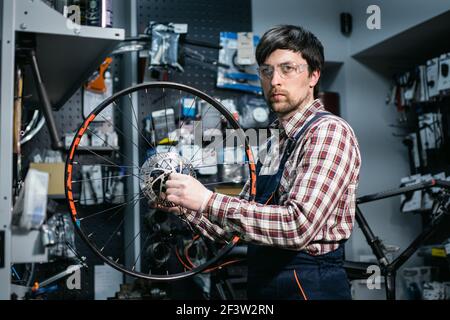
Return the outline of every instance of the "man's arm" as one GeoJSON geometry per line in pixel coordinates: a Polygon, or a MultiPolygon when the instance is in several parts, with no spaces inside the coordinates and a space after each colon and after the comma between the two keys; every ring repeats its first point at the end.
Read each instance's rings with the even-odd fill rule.
{"type": "MultiPolygon", "coordinates": [[[[202,213],[189,210],[186,215],[186,218],[192,227],[196,229],[203,235],[213,241],[226,242],[231,240],[233,236],[231,230],[226,230],[213,223],[202,213]]],[[[248,180],[244,186],[239,196],[239,199],[247,199],[250,187],[250,181],[248,180]]]]}
{"type": "Polygon", "coordinates": [[[296,177],[289,193],[287,201],[281,206],[271,206],[248,202],[248,201],[219,194],[213,194],[208,203],[206,213],[209,220],[222,228],[226,227],[235,231],[246,240],[255,243],[299,250],[303,249],[317,234],[321,230],[330,214],[336,209],[338,201],[346,191],[355,175],[359,172],[360,161],[355,139],[351,130],[337,120],[328,120],[311,130],[310,135],[304,146],[296,177]]]}

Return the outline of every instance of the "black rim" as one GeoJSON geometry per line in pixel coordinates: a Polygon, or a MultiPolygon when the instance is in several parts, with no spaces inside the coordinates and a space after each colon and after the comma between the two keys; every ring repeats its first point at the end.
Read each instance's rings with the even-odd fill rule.
{"type": "Polygon", "coordinates": [[[249,161],[248,165],[250,174],[251,190],[251,196],[254,196],[256,177],[255,166],[248,140],[244,133],[237,122],[224,106],[208,95],[194,88],[182,84],[167,82],[152,82],[138,85],[121,91],[115,94],[100,104],[87,118],[78,130],[70,148],[69,154],[66,160],[65,177],[65,186],[66,198],[68,202],[69,211],[72,215],[72,220],[78,233],[83,240],[96,255],[103,261],[114,268],[130,276],[152,280],[161,281],[169,281],[178,280],[189,277],[204,271],[215,264],[225,256],[237,243],[239,238],[235,237],[215,254],[215,256],[204,263],[190,270],[181,273],[162,275],[153,275],[135,271],[128,269],[123,265],[119,264],[105,256],[102,253],[83,231],[77,218],[78,212],[73,197],[73,193],[72,189],[74,158],[78,149],[80,140],[93,120],[106,108],[121,98],[141,90],[155,89],[172,89],[185,92],[204,100],[220,112],[231,126],[236,132],[244,146],[249,161]]]}

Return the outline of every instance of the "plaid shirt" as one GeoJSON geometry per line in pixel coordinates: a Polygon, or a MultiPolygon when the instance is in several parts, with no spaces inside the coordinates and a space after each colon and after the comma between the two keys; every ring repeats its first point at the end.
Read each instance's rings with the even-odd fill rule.
{"type": "MultiPolygon", "coordinates": [[[[278,190],[279,205],[267,205],[249,202],[249,181],[244,187],[239,198],[224,195],[216,193],[211,197],[204,213],[187,213],[187,219],[207,237],[218,240],[229,240],[232,233],[247,242],[307,252],[313,255],[320,255],[335,250],[340,245],[335,242],[349,238],[353,229],[355,209],[355,195],[358,183],[361,161],[357,140],[351,127],[342,119],[333,115],[328,115],[315,122],[300,138],[285,166],[278,190]]],[[[317,113],[325,110],[320,100],[316,100],[301,112],[296,113],[283,127],[277,119],[272,126],[280,129],[279,148],[272,148],[262,162],[264,168],[273,168],[274,159],[280,159],[288,137],[292,137],[317,113]]],[[[260,174],[275,174],[271,171],[262,169],[260,174]]]]}

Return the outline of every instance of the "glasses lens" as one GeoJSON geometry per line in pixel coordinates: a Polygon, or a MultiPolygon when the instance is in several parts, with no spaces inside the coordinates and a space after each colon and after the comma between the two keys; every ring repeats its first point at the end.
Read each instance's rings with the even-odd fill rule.
{"type": "Polygon", "coordinates": [[[269,66],[263,66],[259,68],[259,71],[260,77],[268,79],[272,77],[273,73],[273,67],[269,66]]]}

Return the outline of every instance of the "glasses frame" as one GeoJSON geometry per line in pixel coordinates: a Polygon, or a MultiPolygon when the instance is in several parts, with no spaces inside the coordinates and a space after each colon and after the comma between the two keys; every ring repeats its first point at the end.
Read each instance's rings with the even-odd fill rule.
{"type": "Polygon", "coordinates": [[[261,80],[271,80],[273,77],[276,70],[282,79],[290,79],[294,78],[302,73],[307,69],[308,65],[307,63],[298,64],[294,62],[284,62],[274,66],[270,65],[263,65],[258,68],[258,74],[261,80]],[[285,74],[281,71],[281,67],[283,66],[287,66],[288,65],[292,65],[296,67],[296,71],[293,73],[293,77],[290,76],[285,74]],[[271,68],[270,76],[266,76],[262,73],[262,69],[266,67],[271,68]]]}

